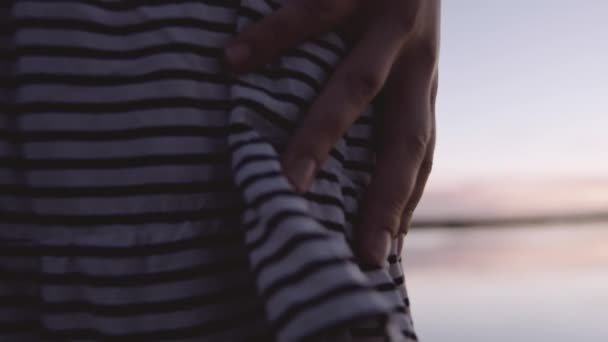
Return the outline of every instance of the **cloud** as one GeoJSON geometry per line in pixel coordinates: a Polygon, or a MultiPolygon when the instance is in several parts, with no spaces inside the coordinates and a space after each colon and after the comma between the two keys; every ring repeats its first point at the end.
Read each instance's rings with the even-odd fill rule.
{"type": "Polygon", "coordinates": [[[430,184],[428,189],[424,196],[416,213],[416,218],[421,220],[491,218],[506,218],[536,216],[581,214],[608,211],[608,179],[599,179],[563,179],[543,180],[539,179],[517,180],[474,181],[445,184],[430,184]]]}

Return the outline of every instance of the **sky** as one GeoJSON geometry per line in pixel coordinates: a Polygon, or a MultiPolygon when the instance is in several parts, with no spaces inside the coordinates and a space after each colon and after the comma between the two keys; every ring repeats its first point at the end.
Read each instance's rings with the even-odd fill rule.
{"type": "Polygon", "coordinates": [[[434,171],[418,211],[418,218],[430,218],[458,216],[510,216],[608,210],[608,34],[608,0],[525,0],[503,1],[471,0],[443,0],[440,87],[437,106],[438,138],[434,171]]]}

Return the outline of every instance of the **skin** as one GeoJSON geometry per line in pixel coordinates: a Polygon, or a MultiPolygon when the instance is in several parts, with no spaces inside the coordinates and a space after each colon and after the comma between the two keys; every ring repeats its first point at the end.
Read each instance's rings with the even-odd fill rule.
{"type": "Polygon", "coordinates": [[[314,102],[282,155],[282,162],[286,175],[299,192],[307,191],[317,171],[327,158],[332,148],[376,96],[380,94],[380,144],[377,149],[377,161],[373,176],[364,198],[362,220],[355,229],[355,252],[362,262],[374,266],[381,266],[388,256],[394,238],[407,232],[413,212],[421,198],[432,167],[435,139],[435,99],[437,95],[439,42],[440,0],[290,0],[282,8],[240,33],[225,49],[226,63],[233,73],[247,73],[278,58],[282,52],[322,33],[333,31],[342,31],[353,47],[335,71],[321,93],[314,102]]]}

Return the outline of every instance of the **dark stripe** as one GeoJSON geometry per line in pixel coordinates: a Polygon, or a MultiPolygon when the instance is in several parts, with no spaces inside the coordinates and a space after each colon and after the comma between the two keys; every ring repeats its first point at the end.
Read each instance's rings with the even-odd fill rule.
{"type": "Polygon", "coordinates": [[[306,199],[317,204],[325,205],[329,206],[333,206],[339,209],[343,212],[346,212],[345,207],[341,199],[337,197],[332,196],[328,194],[321,194],[312,192],[308,192],[303,195],[306,199]]]}
{"type": "Polygon", "coordinates": [[[234,227],[229,227],[224,234],[207,234],[187,239],[161,243],[138,245],[131,245],[123,247],[112,247],[68,245],[30,245],[26,242],[13,245],[9,244],[8,245],[0,244],[0,256],[7,257],[65,257],[117,259],[146,257],[150,257],[201,249],[212,249],[217,248],[222,249],[239,247],[243,243],[242,238],[242,233],[234,227]]]}
{"type": "MultiPolygon", "coordinates": [[[[181,80],[222,84],[230,84],[229,76],[222,74],[212,74],[176,69],[162,70],[138,75],[83,75],[39,73],[24,73],[12,78],[8,77],[0,81],[0,88],[8,88],[20,86],[43,84],[64,84],[84,86],[122,86],[157,81],[181,80]]],[[[306,84],[318,92],[321,86],[320,82],[307,74],[295,69],[275,67],[271,69],[261,69],[257,73],[273,80],[290,78],[296,79],[306,84]]],[[[274,93],[249,83],[243,80],[233,80],[239,85],[262,91],[275,98],[292,103],[301,107],[305,105],[305,100],[293,94],[283,93],[274,93]]],[[[308,52],[301,50],[295,50],[292,54],[301,58],[307,58],[312,63],[329,72],[332,68],[326,62],[308,52]]],[[[187,50],[183,48],[179,51],[169,51],[165,53],[174,52],[194,53],[199,50],[187,50]]],[[[56,53],[48,55],[56,57],[56,53]]]]}
{"type": "Polygon", "coordinates": [[[308,213],[297,210],[284,210],[275,214],[270,217],[267,223],[268,227],[268,231],[275,229],[285,221],[292,218],[300,217],[307,218],[312,218],[308,213]]]}
{"type": "MultiPolygon", "coordinates": [[[[199,72],[190,70],[176,69],[164,69],[156,71],[134,75],[78,74],[32,73],[21,73],[14,77],[7,77],[0,80],[0,88],[12,88],[22,86],[52,84],[69,85],[85,87],[94,87],[115,86],[136,85],[149,82],[172,81],[188,81],[208,83],[227,86],[233,84],[237,84],[245,88],[262,92],[278,101],[289,103],[301,109],[306,107],[308,100],[297,95],[286,92],[271,91],[260,86],[241,79],[232,79],[228,76],[223,74],[199,72]]],[[[275,79],[280,78],[280,74],[267,74],[264,76],[275,79]]]]}
{"type": "MultiPolygon", "coordinates": [[[[366,338],[375,337],[386,337],[386,326],[383,324],[375,324],[377,325],[364,327],[360,326],[351,327],[350,331],[354,336],[361,337],[368,337],[366,338]]],[[[377,322],[380,323],[382,322],[377,322]]]]}
{"type": "Polygon", "coordinates": [[[231,192],[235,190],[232,184],[231,180],[218,180],[209,182],[177,183],[154,183],[116,186],[76,187],[54,187],[36,186],[5,184],[0,184],[0,196],[22,197],[35,198],[96,198],[119,197],[129,197],[149,195],[190,194],[202,194],[209,193],[213,194],[231,192]]]}
{"type": "MultiPolygon", "coordinates": [[[[284,174],[280,171],[269,171],[256,174],[249,175],[238,184],[238,188],[243,191],[254,183],[258,181],[269,179],[277,177],[284,177],[284,174]]],[[[333,173],[322,170],[320,170],[316,177],[319,179],[323,179],[331,182],[338,183],[339,181],[338,177],[333,173]]],[[[356,197],[360,194],[353,188],[346,186],[342,186],[343,195],[347,196],[356,197]]],[[[337,199],[332,197],[331,199],[327,199],[327,201],[331,201],[335,204],[337,199]]],[[[316,194],[312,194],[309,200],[316,198],[316,194]]]]}
{"type": "Polygon", "coordinates": [[[251,110],[255,113],[260,115],[270,123],[271,123],[282,129],[286,130],[288,132],[292,131],[296,126],[296,124],[288,119],[284,116],[271,109],[263,104],[253,100],[249,99],[240,99],[235,102],[235,106],[237,107],[241,106],[251,110]]]}
{"type": "Polygon", "coordinates": [[[318,222],[323,226],[329,230],[345,234],[345,226],[343,223],[335,222],[327,220],[323,220],[317,219],[318,222]]]}
{"type": "Polygon", "coordinates": [[[289,103],[301,109],[302,109],[308,106],[308,99],[299,96],[288,92],[282,93],[274,91],[269,90],[255,84],[250,83],[244,80],[239,79],[234,81],[237,84],[244,88],[248,88],[262,92],[271,97],[275,99],[280,101],[289,103]]]}
{"type": "MultiPolygon", "coordinates": [[[[241,326],[250,325],[251,321],[260,315],[261,309],[257,308],[246,308],[243,312],[233,313],[229,317],[207,321],[191,326],[168,329],[160,329],[143,332],[138,332],[123,334],[110,334],[99,330],[91,329],[57,330],[52,330],[40,327],[44,336],[53,340],[67,341],[82,340],[100,340],[123,341],[127,342],[136,341],[154,341],[167,340],[174,341],[180,339],[200,338],[225,331],[241,331],[246,336],[249,329],[239,329],[241,326]]],[[[31,329],[37,329],[34,325],[31,329]]]]}
{"type": "Polygon", "coordinates": [[[348,135],[347,134],[344,138],[346,145],[350,147],[354,147],[366,149],[372,149],[374,145],[374,143],[372,139],[368,138],[352,137],[348,135]]]}
{"type": "Polygon", "coordinates": [[[240,140],[232,143],[230,143],[229,148],[232,153],[234,153],[241,149],[245,147],[250,147],[250,149],[252,145],[260,145],[269,144],[268,140],[260,136],[256,136],[256,137],[245,139],[240,140]]]}
{"type": "Polygon", "coordinates": [[[293,236],[286,241],[284,241],[279,249],[255,263],[253,270],[254,274],[259,274],[263,269],[288,257],[290,253],[296,251],[300,246],[309,242],[328,241],[328,237],[327,234],[319,233],[308,233],[304,234],[300,234],[293,236]]]}
{"type": "Polygon", "coordinates": [[[261,289],[261,294],[267,299],[273,296],[282,289],[287,288],[303,280],[311,275],[319,272],[323,269],[335,266],[344,265],[348,264],[350,260],[343,258],[332,258],[334,259],[317,260],[313,262],[310,262],[300,267],[293,272],[286,274],[265,287],[261,289]]]}
{"type": "Polygon", "coordinates": [[[336,174],[329,171],[323,170],[319,170],[317,177],[331,181],[337,183],[339,183],[339,178],[336,174]]]}
{"type": "Polygon", "coordinates": [[[31,102],[10,104],[5,102],[0,104],[0,110],[7,113],[24,115],[29,114],[58,113],[66,114],[70,113],[77,114],[112,114],[148,110],[156,110],[168,108],[191,108],[205,110],[209,110],[228,111],[231,107],[231,101],[227,100],[208,99],[181,97],[169,97],[167,98],[151,98],[127,101],[115,102],[106,101],[100,102],[31,102]]]}
{"type": "Polygon", "coordinates": [[[274,190],[268,192],[262,193],[258,195],[251,199],[247,205],[254,208],[258,208],[265,202],[272,200],[276,198],[293,199],[302,199],[298,194],[291,190],[274,190]]]}
{"type": "Polygon", "coordinates": [[[361,217],[362,213],[360,212],[344,212],[344,217],[346,222],[353,224],[358,224],[360,221],[361,223],[361,217]]]}
{"type": "Polygon", "coordinates": [[[345,158],[345,156],[339,151],[335,147],[330,150],[329,155],[335,159],[342,164],[344,164],[345,158]]]}
{"type": "Polygon", "coordinates": [[[308,60],[310,62],[318,66],[327,75],[333,74],[334,70],[333,66],[329,62],[309,51],[302,49],[291,49],[286,51],[284,55],[286,57],[296,57],[308,60]]]}
{"type": "MultiPolygon", "coordinates": [[[[313,331],[305,336],[301,341],[312,341],[327,340],[327,331],[349,331],[353,336],[357,336],[352,333],[353,323],[364,322],[366,323],[371,322],[378,322],[378,324],[386,325],[386,316],[375,313],[371,314],[364,312],[358,312],[341,321],[324,325],[318,328],[317,331],[313,331]]],[[[371,341],[379,341],[388,342],[388,340],[385,333],[379,337],[385,337],[381,340],[375,339],[371,341]]],[[[350,339],[354,341],[359,341],[359,339],[350,339]]]]}
{"type": "Polygon", "coordinates": [[[284,175],[279,171],[267,171],[269,172],[265,172],[254,174],[249,175],[238,184],[238,187],[241,192],[244,192],[248,187],[257,182],[263,180],[272,179],[277,177],[281,177],[284,175]]]}
{"type": "Polygon", "coordinates": [[[402,306],[403,305],[399,305],[393,308],[393,310],[394,312],[402,314],[407,314],[407,310],[406,307],[402,306]]]}
{"type": "Polygon", "coordinates": [[[149,82],[168,81],[191,81],[218,84],[219,85],[230,85],[231,83],[229,76],[219,73],[212,73],[181,69],[162,69],[150,72],[132,75],[118,74],[119,75],[97,74],[50,73],[35,72],[37,73],[20,73],[16,76],[0,79],[0,87],[7,87],[5,88],[34,85],[50,85],[54,84],[79,86],[84,87],[95,87],[116,86],[135,85],[149,82]]]}
{"type": "Polygon", "coordinates": [[[180,18],[176,18],[156,19],[148,18],[144,21],[130,24],[111,24],[73,18],[26,17],[28,18],[17,18],[5,23],[0,24],[0,34],[14,33],[26,29],[39,29],[50,30],[54,29],[63,30],[74,30],[107,35],[123,36],[127,35],[160,30],[168,28],[197,29],[208,31],[226,33],[232,33],[234,28],[231,23],[184,17],[180,18]]]}
{"type": "Polygon", "coordinates": [[[356,189],[352,187],[346,186],[342,186],[342,191],[343,195],[352,196],[350,197],[358,198],[360,195],[359,191],[356,189]]]}
{"type": "Polygon", "coordinates": [[[318,80],[309,74],[304,71],[294,69],[290,69],[282,66],[275,66],[264,68],[257,71],[256,70],[256,74],[273,79],[280,79],[297,80],[307,85],[311,88],[317,93],[321,92],[322,86],[322,80],[318,80]]]}
{"type": "Polygon", "coordinates": [[[400,331],[402,332],[402,333],[405,337],[415,341],[417,341],[419,340],[417,335],[413,332],[405,330],[400,331]]]}
{"type": "MultiPolygon", "coordinates": [[[[239,0],[199,0],[195,1],[183,0],[140,0],[118,1],[109,2],[105,0],[53,0],[55,4],[70,4],[90,6],[109,11],[128,11],[148,7],[154,7],[172,5],[195,4],[203,4],[211,6],[230,8],[235,8],[239,5],[239,0]]],[[[48,0],[19,0],[20,3],[27,3],[48,2],[48,0]]]]}
{"type": "Polygon", "coordinates": [[[274,155],[262,154],[253,154],[245,157],[241,159],[234,165],[234,169],[236,170],[240,170],[250,163],[261,162],[279,162],[278,156],[274,155]]]}
{"type": "Polygon", "coordinates": [[[8,169],[31,170],[85,170],[118,169],[169,166],[216,164],[228,163],[228,155],[221,153],[197,153],[199,154],[165,155],[153,155],[143,156],[139,155],[130,157],[78,159],[32,159],[5,157],[0,157],[0,166],[8,169]]]}
{"type": "Polygon", "coordinates": [[[199,295],[163,301],[151,301],[120,304],[105,304],[86,301],[44,302],[41,298],[33,297],[18,297],[12,296],[0,297],[0,307],[19,307],[23,305],[34,305],[40,310],[46,314],[55,315],[63,315],[79,313],[87,313],[99,317],[114,317],[112,318],[146,315],[169,313],[181,311],[200,309],[210,305],[225,304],[245,301],[253,296],[254,287],[250,284],[245,282],[237,282],[236,284],[203,294],[199,295]]]}
{"type": "Polygon", "coordinates": [[[396,286],[394,283],[390,282],[391,283],[384,283],[376,285],[374,287],[377,291],[384,292],[392,291],[396,290],[396,286]]]}
{"type": "MultiPolygon", "coordinates": [[[[7,322],[7,323],[0,321],[0,338],[2,338],[4,334],[21,334],[25,333],[32,334],[36,333],[32,331],[40,322],[36,320],[32,321],[18,321],[15,320],[7,322]]],[[[4,340],[7,341],[16,341],[14,340],[4,340]]]]}
{"type": "Polygon", "coordinates": [[[250,249],[257,249],[268,241],[276,230],[279,229],[279,225],[285,221],[289,219],[298,218],[304,218],[312,220],[311,216],[306,213],[301,211],[291,210],[283,210],[269,218],[266,229],[265,229],[263,234],[257,239],[247,243],[247,247],[250,249]]]}
{"type": "MultiPolygon", "coordinates": [[[[372,327],[355,327],[351,328],[351,333],[356,336],[361,337],[383,337],[386,335],[385,326],[383,325],[380,325],[372,327]]],[[[405,330],[401,331],[403,336],[414,341],[419,341],[415,333],[405,330]]]]}
{"type": "Polygon", "coordinates": [[[348,160],[344,160],[343,163],[344,168],[346,168],[351,170],[369,174],[372,174],[376,165],[372,162],[362,161],[348,160]]]}
{"type": "Polygon", "coordinates": [[[278,330],[282,329],[292,320],[298,315],[305,311],[315,307],[321,305],[325,302],[330,302],[338,299],[343,296],[369,291],[369,289],[357,284],[345,284],[323,292],[311,298],[306,298],[306,301],[301,301],[291,306],[276,319],[274,323],[278,330]]]}
{"type": "Polygon", "coordinates": [[[240,216],[241,210],[240,206],[230,208],[202,208],[196,211],[156,212],[129,214],[95,215],[62,215],[40,214],[25,212],[14,212],[0,211],[0,223],[23,224],[30,224],[44,226],[57,226],[81,227],[85,228],[95,226],[120,225],[161,224],[179,223],[191,221],[214,220],[223,220],[240,216]]]}
{"type": "Polygon", "coordinates": [[[356,260],[354,261],[358,263],[357,264],[362,271],[367,272],[383,271],[384,270],[382,266],[378,266],[366,264],[362,263],[360,260],[356,260]]]}
{"type": "MultiPolygon", "coordinates": [[[[198,45],[183,43],[171,43],[129,50],[103,50],[84,47],[58,46],[21,45],[12,50],[0,50],[0,59],[10,60],[23,57],[50,57],[102,59],[115,60],[121,60],[136,59],[159,54],[174,53],[186,53],[195,54],[204,57],[214,58],[218,59],[223,58],[223,50],[219,48],[206,47],[198,45]]],[[[310,75],[302,71],[289,69],[276,66],[272,68],[267,68],[259,70],[256,74],[274,79],[288,79],[301,81],[313,89],[318,93],[321,89],[321,83],[310,75]]]]}
{"type": "Polygon", "coordinates": [[[13,60],[25,57],[50,57],[73,58],[104,60],[132,60],[160,54],[173,54],[177,53],[182,54],[193,54],[202,57],[218,59],[223,58],[223,52],[222,48],[216,47],[208,47],[200,45],[184,43],[168,43],[140,48],[136,48],[128,50],[114,50],[88,47],[76,46],[40,45],[20,45],[16,46],[12,49],[4,49],[0,50],[0,60],[13,60]]]}
{"type": "MultiPolygon", "coordinates": [[[[163,105],[172,107],[179,106],[194,106],[190,101],[177,103],[170,105],[164,101],[144,100],[145,101],[129,102],[112,104],[92,103],[81,104],[67,103],[32,103],[28,105],[17,106],[13,110],[22,114],[27,113],[32,114],[44,111],[75,112],[82,113],[77,110],[80,109],[90,112],[120,112],[147,109],[158,109],[157,105],[163,105]],[[54,107],[63,107],[61,108],[52,108],[54,107]]],[[[234,103],[238,106],[245,106],[262,115],[268,120],[282,128],[291,129],[296,125],[293,123],[261,104],[251,100],[239,100],[234,103]]],[[[344,160],[344,156],[335,149],[331,151],[330,155],[343,164],[345,168],[368,173],[372,173],[374,168],[374,164],[370,162],[366,162],[349,160],[344,160]]],[[[4,161],[0,159],[0,166],[11,162],[16,164],[20,163],[24,165],[33,165],[37,163],[31,161],[22,161],[18,159],[5,159],[4,161]]],[[[229,106],[229,102],[217,105],[225,106],[229,106]]],[[[175,159],[183,159],[183,157],[175,157],[175,159]]],[[[144,159],[148,157],[143,157],[139,159],[144,159]]]]}
{"type": "Polygon", "coordinates": [[[226,257],[219,260],[199,264],[186,268],[163,272],[149,273],[132,273],[121,275],[96,275],[81,273],[32,273],[20,271],[7,270],[0,268],[0,278],[9,282],[33,281],[46,286],[81,286],[105,288],[120,287],[143,287],[171,283],[190,281],[206,277],[216,277],[220,275],[237,271],[242,272],[246,270],[247,266],[246,259],[240,257],[226,257]]]}
{"type": "Polygon", "coordinates": [[[143,139],[168,138],[215,138],[222,139],[232,132],[229,126],[177,126],[145,127],[129,129],[115,130],[36,130],[23,131],[5,130],[0,129],[0,141],[33,143],[40,142],[55,142],[64,141],[87,142],[100,142],[127,141],[143,139]]]}

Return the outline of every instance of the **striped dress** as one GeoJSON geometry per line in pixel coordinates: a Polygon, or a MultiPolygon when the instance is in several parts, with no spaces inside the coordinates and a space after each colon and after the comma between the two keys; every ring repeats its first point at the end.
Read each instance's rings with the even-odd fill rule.
{"type": "Polygon", "coordinates": [[[340,37],[329,33],[286,52],[278,61],[250,74],[237,77],[222,71],[222,47],[237,31],[277,9],[280,4],[271,0],[10,0],[0,2],[0,341],[72,341],[89,340],[150,341],[415,341],[399,252],[401,241],[397,240],[383,268],[369,269],[358,264],[351,249],[352,225],[356,223],[360,197],[373,169],[374,114],[369,108],[338,143],[307,194],[297,194],[282,174],[279,156],[294,127],[347,49],[340,37]]]}

